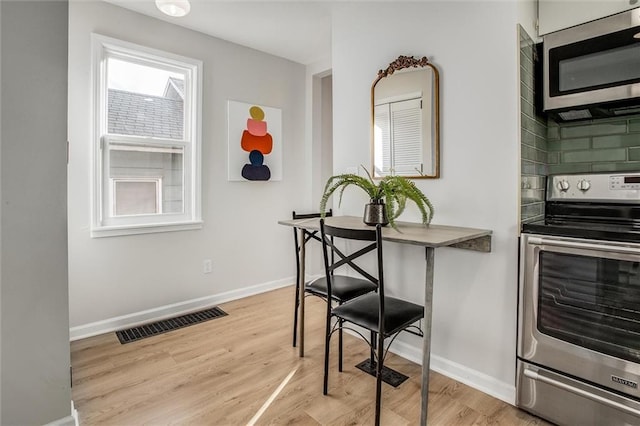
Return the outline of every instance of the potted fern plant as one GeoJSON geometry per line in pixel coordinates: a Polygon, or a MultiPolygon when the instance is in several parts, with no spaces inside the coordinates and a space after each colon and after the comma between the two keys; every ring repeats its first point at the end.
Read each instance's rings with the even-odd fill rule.
{"type": "Polygon", "coordinates": [[[386,176],[375,183],[367,169],[363,167],[368,177],[364,177],[354,174],[341,174],[330,177],[326,183],[320,205],[320,211],[324,217],[328,200],[334,192],[339,190],[339,203],[341,203],[343,193],[347,186],[353,185],[360,188],[366,192],[370,199],[370,203],[366,205],[363,220],[367,225],[374,225],[379,223],[383,225],[389,224],[396,230],[395,219],[403,212],[406,206],[407,200],[413,201],[421,211],[423,224],[428,225],[431,221],[434,211],[433,205],[420,189],[410,180],[402,176],[386,176]]]}

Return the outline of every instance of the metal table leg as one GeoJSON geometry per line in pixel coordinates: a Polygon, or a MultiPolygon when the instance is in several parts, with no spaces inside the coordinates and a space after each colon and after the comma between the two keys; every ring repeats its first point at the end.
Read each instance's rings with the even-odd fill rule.
{"type": "Polygon", "coordinates": [[[428,401],[428,397],[430,362],[430,346],[432,318],[433,281],[434,269],[434,253],[435,249],[432,247],[426,247],[425,259],[426,263],[425,294],[424,310],[423,345],[422,374],[421,393],[422,393],[421,410],[421,416],[420,425],[427,425],[428,401]]]}
{"type": "Polygon", "coordinates": [[[304,229],[300,228],[298,229],[299,235],[299,245],[300,249],[299,253],[300,269],[300,275],[298,280],[300,300],[299,301],[299,322],[299,356],[304,358],[304,337],[305,307],[305,266],[306,262],[305,243],[305,233],[304,229]]]}

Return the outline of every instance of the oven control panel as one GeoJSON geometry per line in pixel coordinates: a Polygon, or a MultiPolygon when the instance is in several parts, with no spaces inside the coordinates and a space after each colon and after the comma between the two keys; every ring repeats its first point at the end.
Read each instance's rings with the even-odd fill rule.
{"type": "Polygon", "coordinates": [[[610,177],[610,188],[613,190],[636,190],[640,189],[640,175],[618,175],[610,177]]]}
{"type": "Polygon", "coordinates": [[[640,172],[621,172],[619,173],[566,174],[562,175],[553,175],[548,177],[547,201],[567,201],[636,203],[640,205],[640,172]]]}

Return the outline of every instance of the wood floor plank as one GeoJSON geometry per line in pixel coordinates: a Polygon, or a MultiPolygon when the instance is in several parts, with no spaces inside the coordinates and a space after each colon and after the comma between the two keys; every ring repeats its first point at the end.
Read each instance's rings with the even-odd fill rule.
{"type": "MultiPolygon", "coordinates": [[[[73,397],[81,425],[162,425],[175,424],[206,425],[246,425],[260,413],[255,425],[357,425],[373,423],[375,388],[375,379],[354,367],[369,356],[368,346],[358,338],[345,334],[344,370],[341,374],[337,368],[337,339],[333,339],[329,379],[329,395],[322,396],[324,344],[324,302],[316,298],[307,298],[305,358],[299,358],[297,349],[291,347],[293,288],[289,287],[221,305],[229,315],[178,330],[121,345],[113,333],[72,342],[73,397]]],[[[439,374],[431,372],[429,425],[487,425],[500,426],[549,424],[503,402],[439,374]]],[[[397,388],[383,384],[382,424],[397,426],[417,424],[420,416],[420,366],[390,353],[385,363],[411,378],[397,388]]]]}

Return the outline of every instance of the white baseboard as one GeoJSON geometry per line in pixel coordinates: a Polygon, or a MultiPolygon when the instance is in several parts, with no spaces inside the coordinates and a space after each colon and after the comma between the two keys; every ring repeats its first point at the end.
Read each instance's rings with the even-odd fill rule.
{"type": "MultiPolygon", "coordinates": [[[[493,377],[465,366],[446,359],[442,357],[432,354],[430,360],[430,369],[476,389],[512,405],[515,405],[515,396],[516,394],[515,385],[502,382],[493,377]]],[[[396,340],[391,347],[390,351],[402,357],[418,364],[422,364],[422,349],[396,340]]]]}
{"type": "Polygon", "coordinates": [[[121,316],[107,319],[70,328],[70,340],[73,341],[131,327],[180,315],[214,306],[223,303],[266,292],[291,285],[295,282],[294,276],[282,279],[240,289],[181,302],[121,316]]]}
{"type": "Polygon", "coordinates": [[[76,417],[75,417],[71,415],[65,417],[46,424],[45,426],[76,426],[78,425],[76,417]]]}
{"type": "Polygon", "coordinates": [[[65,417],[46,424],[45,426],[79,426],[77,409],[75,409],[73,400],[71,403],[71,414],[65,417]]]}

